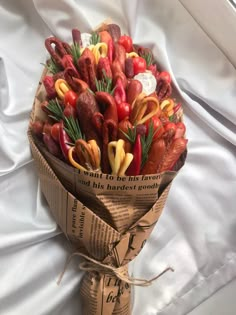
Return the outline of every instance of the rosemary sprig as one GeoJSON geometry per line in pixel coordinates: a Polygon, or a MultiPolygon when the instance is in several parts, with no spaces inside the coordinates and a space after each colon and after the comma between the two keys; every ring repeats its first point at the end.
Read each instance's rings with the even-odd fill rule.
{"type": "Polygon", "coordinates": [[[151,65],[153,62],[153,56],[151,52],[144,52],[139,55],[144,59],[145,59],[147,66],[147,67],[151,65]]]}
{"type": "Polygon", "coordinates": [[[127,133],[126,133],[120,129],[119,129],[130,142],[132,144],[134,144],[135,143],[137,131],[136,130],[136,126],[135,126],[132,128],[128,127],[128,129],[127,133]]]}
{"type": "Polygon", "coordinates": [[[80,46],[77,42],[74,42],[71,46],[71,53],[73,58],[73,62],[77,67],[78,65],[78,59],[79,59],[81,55],[80,46]]]}
{"type": "Polygon", "coordinates": [[[84,139],[84,137],[82,134],[79,124],[78,120],[72,116],[68,117],[64,116],[63,110],[59,103],[57,99],[56,99],[48,101],[47,109],[51,114],[47,115],[50,117],[54,120],[58,122],[62,120],[63,120],[64,124],[64,129],[73,142],[73,145],[77,139],[84,139]]]}
{"type": "Polygon", "coordinates": [[[107,76],[105,71],[103,68],[102,73],[103,71],[103,76],[102,80],[97,80],[95,77],[95,82],[97,91],[101,91],[106,92],[112,95],[113,95],[115,88],[116,87],[112,88],[112,79],[107,76]]]}
{"type": "MultiPolygon", "coordinates": [[[[156,133],[159,129],[154,130],[154,125],[152,120],[149,125],[148,134],[147,136],[143,135],[140,137],[142,149],[141,162],[141,168],[144,166],[148,158],[149,151],[154,137],[156,133]]],[[[135,126],[132,128],[128,127],[128,129],[127,133],[126,133],[120,129],[119,129],[130,142],[132,144],[134,144],[136,140],[137,130],[137,126],[135,126]]]]}
{"type": "Polygon", "coordinates": [[[61,71],[60,65],[59,67],[55,62],[54,62],[52,58],[48,60],[46,64],[42,63],[41,64],[47,68],[49,72],[53,74],[53,75],[61,71]]]}
{"type": "Polygon", "coordinates": [[[95,45],[100,42],[100,35],[98,33],[94,32],[93,31],[91,38],[90,39],[90,43],[91,45],[95,45]]]}
{"type": "Polygon", "coordinates": [[[78,120],[72,116],[68,117],[65,117],[64,115],[64,128],[66,132],[73,142],[74,143],[75,143],[77,139],[81,139],[83,138],[81,130],[79,124],[78,120]]]}
{"type": "MultiPolygon", "coordinates": [[[[95,93],[89,88],[87,88],[87,91],[93,95],[94,97],[95,95],[95,93]]],[[[96,79],[95,78],[95,80],[96,80],[96,79]]]]}
{"type": "MultiPolygon", "coordinates": [[[[141,170],[147,161],[150,148],[153,141],[153,139],[156,133],[158,132],[159,128],[158,128],[154,130],[154,124],[152,120],[151,121],[148,128],[148,132],[147,136],[143,135],[140,137],[142,149],[141,162],[141,170]]],[[[135,126],[132,128],[128,127],[128,129],[127,133],[126,133],[120,129],[119,129],[130,142],[132,144],[134,144],[136,139],[137,131],[137,126],[135,126]]]]}
{"type": "Polygon", "coordinates": [[[54,120],[58,122],[63,119],[64,116],[62,107],[60,105],[57,99],[58,98],[54,99],[53,99],[48,102],[47,108],[51,114],[49,115],[48,116],[52,118],[54,120]]]}
{"type": "Polygon", "coordinates": [[[142,152],[141,167],[142,168],[145,164],[148,158],[148,154],[153,140],[153,138],[156,133],[158,129],[157,128],[154,132],[154,125],[152,120],[149,125],[148,131],[148,135],[147,136],[143,135],[141,137],[142,152]]]}

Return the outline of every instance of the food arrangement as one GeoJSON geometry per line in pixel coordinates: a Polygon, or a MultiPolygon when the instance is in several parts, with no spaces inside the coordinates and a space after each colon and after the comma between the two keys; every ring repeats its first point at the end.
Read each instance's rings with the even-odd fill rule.
{"type": "Polygon", "coordinates": [[[182,106],[172,96],[171,78],[168,72],[160,70],[155,61],[151,50],[135,44],[130,36],[122,35],[119,25],[103,23],[100,28],[90,33],[82,33],[77,29],[72,29],[72,45],[55,37],[50,37],[45,40],[45,45],[49,55],[35,97],[30,119],[28,134],[32,153],[37,168],[42,190],[57,223],[70,242],[73,250],[71,257],[78,255],[84,258],[79,268],[85,271],[80,287],[83,314],[131,315],[131,285],[147,286],[173,268],[160,269],[160,274],[151,279],[136,279],[129,276],[128,265],[140,252],[148,239],[162,212],[173,180],[185,162],[187,141],[185,137],[185,129],[182,106]]]}
{"type": "Polygon", "coordinates": [[[46,119],[34,121],[31,126],[33,132],[44,144],[50,153],[77,169],[121,176],[131,176],[153,174],[174,170],[176,163],[186,149],[185,126],[182,120],[182,106],[172,97],[171,78],[168,72],[159,70],[151,50],[135,44],[130,36],[121,34],[120,26],[114,24],[109,24],[92,33],[82,33],[77,29],[72,29],[72,45],[55,37],[50,37],[45,40],[45,46],[50,56],[45,66],[48,70],[42,81],[46,92],[45,100],[41,104],[41,108],[46,114],[46,119]]]}

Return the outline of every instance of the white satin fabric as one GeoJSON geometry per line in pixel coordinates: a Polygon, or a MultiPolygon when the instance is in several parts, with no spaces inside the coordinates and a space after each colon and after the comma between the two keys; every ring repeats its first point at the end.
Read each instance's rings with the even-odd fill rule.
{"type": "Polygon", "coordinates": [[[45,61],[47,55],[44,46],[44,39],[53,34],[70,42],[70,30],[75,27],[85,31],[95,27],[108,16],[122,27],[122,31],[131,35],[136,43],[151,47],[160,65],[171,72],[177,95],[183,102],[189,144],[186,164],[173,183],[163,215],[141,253],[132,264],[131,270],[134,277],[151,278],[169,265],[175,269],[175,273],[168,273],[150,287],[144,288],[134,287],[133,315],[184,315],[236,276],[236,216],[235,212],[236,162],[235,155],[236,135],[236,72],[234,66],[195,21],[179,0],[122,1],[60,0],[56,1],[40,0],[2,0],[0,4],[0,202],[0,315],[32,314],[37,315],[80,315],[79,283],[83,273],[77,269],[77,257],[69,266],[59,287],[56,282],[70,251],[67,241],[55,224],[41,191],[26,134],[29,116],[36,88],[42,69],[40,63],[45,61]]]}

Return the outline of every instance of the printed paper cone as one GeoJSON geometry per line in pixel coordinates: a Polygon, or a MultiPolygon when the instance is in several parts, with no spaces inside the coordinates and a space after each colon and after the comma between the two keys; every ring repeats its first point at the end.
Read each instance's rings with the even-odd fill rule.
{"type": "MultiPolygon", "coordinates": [[[[130,314],[130,292],[132,284],[141,284],[128,277],[128,263],[138,255],[162,213],[171,183],[177,172],[172,172],[143,176],[121,177],[96,173],[79,171],[51,155],[46,149],[43,144],[34,137],[31,131],[31,123],[39,118],[46,119],[39,105],[45,98],[44,88],[40,81],[33,105],[28,133],[29,140],[32,152],[37,168],[42,190],[57,223],[73,246],[76,253],[88,257],[80,268],[86,271],[80,289],[83,306],[83,314],[92,315],[105,314],[103,315],[117,314],[126,315],[130,314]]],[[[180,161],[179,168],[184,164],[184,158],[180,161]]],[[[46,74],[46,70],[44,70],[42,77],[46,74]]]]}
{"type": "MultiPolygon", "coordinates": [[[[36,163],[42,191],[57,222],[64,233],[74,246],[76,252],[80,253],[93,258],[103,265],[112,266],[116,271],[110,270],[88,260],[88,267],[85,266],[86,273],[82,281],[80,290],[83,301],[83,314],[88,314],[93,315],[102,314],[106,315],[115,314],[127,315],[130,314],[130,291],[131,289],[129,281],[121,281],[122,275],[129,280],[127,264],[139,254],[158,220],[163,210],[166,199],[170,188],[171,182],[166,186],[153,206],[146,211],[139,219],[131,224],[125,231],[119,232],[100,217],[87,207],[83,204],[68,191],[64,187],[36,146],[33,140],[31,133],[29,131],[29,137],[33,156],[36,163]]],[[[120,207],[117,203],[113,207],[120,207]]]]}

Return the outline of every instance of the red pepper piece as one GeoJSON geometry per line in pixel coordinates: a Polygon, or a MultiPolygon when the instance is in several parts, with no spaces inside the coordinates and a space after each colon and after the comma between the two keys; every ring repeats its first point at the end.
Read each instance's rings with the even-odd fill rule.
{"type": "Polygon", "coordinates": [[[114,98],[116,102],[116,104],[126,103],[127,102],[126,98],[126,94],[121,78],[118,78],[116,82],[116,86],[114,92],[114,98]]]}
{"type": "Polygon", "coordinates": [[[134,156],[132,161],[126,172],[126,175],[129,176],[136,176],[140,174],[141,165],[142,153],[141,136],[140,134],[137,134],[135,142],[133,148],[133,156],[134,156]]]}
{"type": "Polygon", "coordinates": [[[131,105],[129,103],[125,102],[122,102],[118,104],[117,105],[118,121],[121,121],[127,117],[129,118],[130,117],[131,109],[131,105]]]}
{"type": "Polygon", "coordinates": [[[119,38],[118,43],[124,47],[127,53],[129,53],[133,51],[133,42],[131,37],[127,35],[123,35],[119,38]]]}
{"type": "Polygon", "coordinates": [[[60,123],[59,138],[59,142],[61,150],[66,161],[68,161],[68,155],[69,149],[72,147],[68,144],[71,143],[72,143],[72,141],[64,129],[64,125],[62,121],[60,123]]]}
{"type": "Polygon", "coordinates": [[[64,96],[64,101],[65,105],[69,105],[68,104],[74,107],[75,109],[76,105],[76,104],[78,96],[73,90],[70,90],[66,92],[64,96]]]}
{"type": "Polygon", "coordinates": [[[47,94],[48,99],[52,99],[56,97],[57,95],[55,88],[54,83],[53,77],[49,76],[45,76],[43,79],[43,83],[47,94]]]}
{"type": "Polygon", "coordinates": [[[182,106],[181,103],[179,103],[175,105],[173,109],[174,113],[176,113],[181,107],[182,106]]]}
{"type": "Polygon", "coordinates": [[[140,57],[134,57],[133,60],[134,73],[136,76],[136,74],[145,72],[146,68],[147,68],[146,61],[144,58],[140,57]]]}

